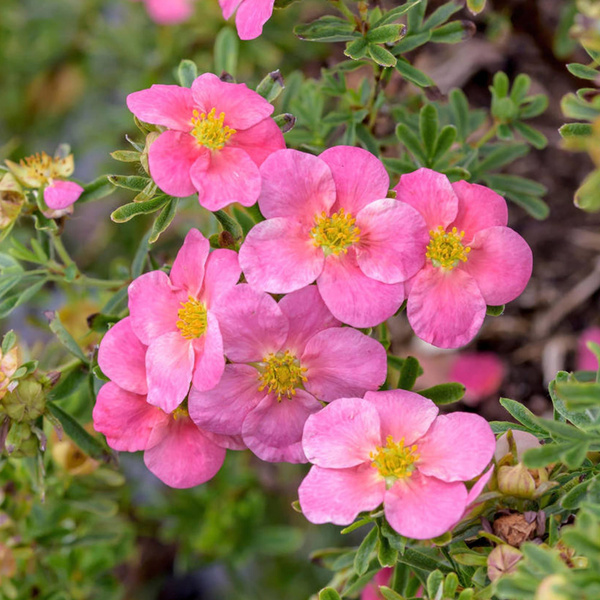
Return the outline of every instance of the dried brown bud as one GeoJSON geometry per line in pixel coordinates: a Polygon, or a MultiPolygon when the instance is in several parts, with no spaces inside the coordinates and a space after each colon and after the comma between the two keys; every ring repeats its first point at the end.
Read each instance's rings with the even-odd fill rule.
{"type": "Polygon", "coordinates": [[[496,535],[504,540],[509,544],[517,548],[524,542],[532,538],[536,528],[536,521],[528,522],[527,518],[522,514],[518,513],[502,516],[495,520],[493,524],[493,530],[496,535]]]}

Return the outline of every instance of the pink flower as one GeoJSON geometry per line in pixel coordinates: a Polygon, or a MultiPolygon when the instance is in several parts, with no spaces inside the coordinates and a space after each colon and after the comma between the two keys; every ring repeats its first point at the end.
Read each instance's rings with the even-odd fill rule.
{"type": "Polygon", "coordinates": [[[442,174],[424,168],[402,176],[396,188],[398,200],[416,208],[426,221],[430,236],[425,265],[407,284],[408,299],[407,308],[408,319],[416,335],[433,345],[444,348],[460,347],[471,341],[481,327],[486,311],[486,305],[501,305],[514,299],[524,290],[532,272],[532,254],[530,248],[520,235],[506,226],[508,215],[506,203],[502,197],[486,187],[461,181],[453,184],[442,174]]]}
{"type": "Polygon", "coordinates": [[[253,39],[261,35],[264,24],[268,21],[273,12],[274,0],[218,0],[225,19],[228,20],[237,9],[236,20],[236,26],[240,39],[245,40],[253,39]]]}
{"type": "Polygon", "coordinates": [[[393,572],[393,568],[386,567],[378,571],[371,582],[364,588],[360,596],[360,600],[385,600],[379,591],[379,586],[389,586],[393,572]]]}
{"type": "Polygon", "coordinates": [[[497,394],[505,374],[504,366],[497,354],[490,352],[462,352],[456,356],[450,368],[449,379],[463,384],[466,389],[463,401],[467,404],[472,406],[493,395],[497,394]]]}
{"type": "Polygon", "coordinates": [[[223,463],[228,441],[200,430],[190,419],[184,405],[169,414],[147,402],[147,385],[145,365],[147,347],[139,341],[132,328],[132,319],[128,317],[116,324],[107,332],[100,345],[98,361],[103,373],[112,380],[100,389],[93,412],[94,428],[105,435],[109,446],[115,450],[131,452],[143,450],[145,463],[151,472],[169,486],[177,488],[187,488],[203,483],[215,475],[223,463]]]}
{"type": "Polygon", "coordinates": [[[161,25],[168,25],[181,23],[187,20],[193,14],[193,7],[192,0],[144,0],[148,13],[152,20],[161,25]]]}
{"type": "Polygon", "coordinates": [[[598,360],[592,351],[587,348],[587,343],[591,341],[600,344],[600,327],[592,327],[583,331],[578,339],[577,354],[577,370],[590,371],[597,371],[599,367],[598,360]]]}
{"type": "Polygon", "coordinates": [[[302,433],[307,417],[323,408],[319,400],[328,402],[343,395],[363,395],[365,391],[378,389],[386,377],[386,351],[379,342],[351,328],[342,327],[325,306],[314,285],[287,295],[277,303],[268,295],[243,284],[236,287],[224,300],[219,319],[226,354],[231,364],[227,364],[219,384],[211,390],[200,391],[193,387],[189,399],[190,416],[199,426],[219,434],[241,435],[245,444],[261,459],[269,461],[307,462],[302,447],[302,433]]]}
{"type": "Polygon", "coordinates": [[[197,389],[206,390],[216,386],[224,370],[223,342],[216,313],[225,295],[238,281],[240,274],[236,253],[229,250],[215,250],[209,256],[209,242],[198,230],[192,229],[187,235],[168,276],[164,271],[152,271],[137,278],[129,285],[129,305],[132,331],[148,349],[145,359],[148,387],[148,402],[170,413],[186,398],[192,381],[197,389]]]}
{"type": "Polygon", "coordinates": [[[190,89],[172,85],[154,85],[149,89],[130,94],[127,99],[128,108],[140,120],[167,128],[152,144],[149,151],[149,166],[151,175],[163,192],[178,197],[185,197],[197,192],[202,206],[214,212],[236,201],[248,207],[256,203],[261,187],[260,166],[270,153],[285,147],[282,133],[270,116],[274,107],[244,84],[225,83],[209,72],[197,77],[190,89]]]}
{"type": "Polygon", "coordinates": [[[400,534],[415,539],[430,539],[443,534],[460,520],[467,506],[469,496],[464,482],[480,474],[493,456],[496,440],[488,423],[478,415],[460,412],[440,416],[434,403],[412,392],[394,390],[366,393],[365,399],[341,398],[308,418],[303,434],[303,449],[313,466],[299,488],[300,505],[306,518],[313,523],[331,522],[340,525],[350,524],[360,512],[374,510],[383,502],[387,522],[400,534]]]}
{"type": "Polygon", "coordinates": [[[382,162],[363,149],[339,146],[327,150],[318,157],[293,150],[282,150],[272,154],[262,165],[263,186],[259,200],[259,208],[267,220],[257,224],[249,233],[240,250],[240,263],[248,281],[254,287],[271,293],[286,293],[303,288],[316,280],[319,291],[326,305],[336,318],[355,327],[368,327],[381,323],[397,311],[405,297],[403,282],[423,268],[428,237],[424,221],[416,210],[406,204],[387,198],[389,179],[382,162]]]}

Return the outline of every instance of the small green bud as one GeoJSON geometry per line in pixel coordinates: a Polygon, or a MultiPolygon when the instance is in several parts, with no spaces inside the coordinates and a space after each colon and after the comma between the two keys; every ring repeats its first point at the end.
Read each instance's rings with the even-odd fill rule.
{"type": "Polygon", "coordinates": [[[534,478],[527,468],[521,463],[514,466],[501,466],[498,470],[497,474],[498,488],[501,493],[512,496],[522,498],[533,498],[536,488],[536,483],[534,478]]]}
{"type": "Polygon", "coordinates": [[[15,421],[32,421],[44,413],[46,400],[42,385],[36,380],[30,377],[20,381],[15,389],[4,396],[2,403],[6,414],[15,421]]]}

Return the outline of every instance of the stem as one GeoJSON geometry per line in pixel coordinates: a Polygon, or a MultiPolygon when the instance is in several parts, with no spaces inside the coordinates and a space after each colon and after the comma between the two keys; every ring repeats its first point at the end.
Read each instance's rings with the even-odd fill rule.
{"type": "MultiPolygon", "coordinates": [[[[118,289],[127,284],[128,280],[105,280],[96,278],[88,277],[80,273],[70,284],[83,286],[112,289],[118,289]]],[[[47,280],[65,283],[64,276],[56,275],[49,275],[47,280]]]]}
{"type": "Polygon", "coordinates": [[[63,262],[66,268],[72,264],[75,264],[73,260],[70,256],[63,244],[63,243],[60,237],[54,234],[51,237],[54,246],[59,256],[63,262]]]}
{"type": "Polygon", "coordinates": [[[345,4],[343,0],[333,0],[333,3],[340,12],[350,20],[353,22],[356,22],[356,16],[345,4]]]}
{"type": "Polygon", "coordinates": [[[498,128],[499,124],[498,122],[494,122],[493,126],[475,143],[471,145],[474,148],[479,148],[492,139],[495,135],[498,128]]]}

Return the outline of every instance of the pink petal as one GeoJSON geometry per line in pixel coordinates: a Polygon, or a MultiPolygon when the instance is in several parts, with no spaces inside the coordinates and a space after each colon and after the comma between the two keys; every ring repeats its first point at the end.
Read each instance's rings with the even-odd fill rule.
{"type": "Polygon", "coordinates": [[[260,166],[269,155],[278,150],[285,148],[285,141],[281,130],[272,118],[266,118],[246,130],[237,132],[229,141],[229,146],[239,148],[246,152],[257,166],[260,166]]]}
{"type": "Polygon", "coordinates": [[[259,207],[265,218],[283,217],[297,220],[309,228],[313,227],[315,218],[324,212],[328,214],[335,201],[336,195],[335,184],[330,170],[326,163],[319,158],[296,150],[286,149],[272,153],[263,163],[260,170],[263,181],[263,185],[259,200],[259,207]]]}
{"type": "Polygon", "coordinates": [[[217,434],[207,431],[203,431],[204,435],[210,440],[219,446],[226,449],[238,451],[247,449],[247,447],[243,440],[241,435],[225,435],[217,434]]]}
{"type": "Polygon", "coordinates": [[[348,212],[354,216],[362,209],[373,201],[386,198],[389,190],[389,177],[383,163],[369,152],[363,149],[349,146],[335,146],[324,151],[319,157],[329,166],[335,182],[336,192],[336,202],[332,210],[333,213],[343,207],[348,212]]]}
{"type": "Polygon", "coordinates": [[[309,339],[300,360],[301,365],[307,369],[305,387],[311,393],[321,400],[328,402],[341,397],[362,397],[367,390],[376,390],[385,382],[387,371],[387,356],[385,348],[376,340],[354,329],[343,327],[334,327],[319,332],[309,339]]]}
{"type": "Polygon", "coordinates": [[[219,0],[219,4],[220,6],[225,20],[228,20],[238,7],[242,0],[219,0]]]}
{"type": "Polygon", "coordinates": [[[485,473],[483,473],[471,488],[468,493],[467,500],[467,507],[470,508],[474,505],[476,501],[491,478],[493,474],[494,468],[493,464],[485,473]]]}
{"type": "Polygon", "coordinates": [[[271,115],[274,109],[272,105],[244,84],[227,83],[222,81],[215,75],[211,73],[204,73],[195,80],[191,89],[195,105],[200,113],[208,113],[215,107],[217,116],[224,111],[224,124],[236,130],[246,130],[271,115]]]}
{"type": "Polygon", "coordinates": [[[404,281],[411,277],[424,266],[426,249],[429,242],[429,234],[422,216],[409,205],[392,199],[383,199],[370,203],[357,214],[356,223],[360,230],[360,241],[356,248],[358,265],[366,276],[385,283],[396,283],[404,281]]]}
{"type": "Polygon", "coordinates": [[[579,337],[577,343],[577,355],[576,366],[577,370],[594,371],[598,371],[598,360],[592,351],[588,349],[587,344],[590,341],[600,345],[600,327],[589,327],[582,332],[579,337]]]}
{"type": "Polygon", "coordinates": [[[202,165],[207,169],[209,158],[209,154],[207,150],[198,145],[193,136],[177,131],[168,130],[162,133],[151,145],[148,155],[150,174],[160,189],[167,194],[177,197],[184,197],[194,194],[196,190],[190,175],[191,168],[197,163],[197,170],[202,165]]]}
{"type": "Polygon", "coordinates": [[[84,190],[82,186],[70,181],[54,180],[44,191],[44,201],[49,208],[55,210],[61,210],[70,206],[78,200],[84,190]]]}
{"type": "Polygon", "coordinates": [[[172,412],[187,396],[192,378],[192,372],[194,365],[194,354],[193,347],[190,341],[182,337],[179,332],[167,333],[156,339],[150,344],[146,356],[146,363],[148,386],[148,396],[147,401],[168,413],[172,412]]]}
{"type": "Polygon", "coordinates": [[[316,286],[311,285],[286,295],[279,302],[279,306],[283,314],[287,317],[289,324],[288,334],[283,346],[299,358],[302,353],[308,340],[319,331],[341,325],[340,321],[333,316],[323,301],[316,286]]]}
{"type": "Polygon", "coordinates": [[[115,450],[133,452],[146,449],[148,447],[150,435],[154,427],[169,417],[158,408],[147,403],[145,396],[132,393],[121,388],[112,382],[105,383],[98,393],[96,402],[93,412],[93,421],[95,430],[105,435],[109,446],[115,450]]]}
{"type": "Polygon", "coordinates": [[[265,392],[258,392],[260,382],[257,370],[249,365],[226,364],[222,378],[216,387],[210,390],[202,392],[192,387],[188,401],[188,408],[191,419],[201,428],[218,434],[231,435],[241,434],[242,424],[248,413],[256,407],[265,396],[265,392]]]}
{"type": "Polygon", "coordinates": [[[223,340],[219,325],[216,316],[209,311],[207,314],[207,328],[203,335],[199,338],[191,340],[194,351],[194,367],[192,376],[193,386],[199,390],[207,390],[215,387],[218,383],[223,373],[225,363],[225,359],[223,351],[223,340]]]}
{"type": "Polygon", "coordinates": [[[225,249],[218,249],[211,252],[205,266],[205,275],[203,288],[199,298],[206,304],[207,308],[216,310],[222,301],[222,297],[232,290],[240,279],[241,271],[239,264],[237,253],[231,250],[225,249]]]}
{"type": "Polygon", "coordinates": [[[370,327],[380,324],[395,313],[401,305],[404,299],[404,287],[402,283],[390,284],[382,283],[366,276],[360,269],[353,248],[347,254],[331,255],[326,258],[324,271],[317,280],[318,289],[325,303],[333,315],[345,323],[357,327],[370,327]]]}
{"type": "Polygon", "coordinates": [[[525,288],[531,276],[533,259],[531,250],[526,241],[515,231],[506,227],[496,226],[477,232],[470,245],[472,249],[463,268],[474,278],[485,301],[490,305],[501,305],[515,299],[525,288]]]}
{"type": "Polygon", "coordinates": [[[274,0],[243,0],[236,14],[236,26],[240,39],[245,40],[249,40],[254,39],[261,35],[264,24],[268,21],[272,14],[273,10],[274,0]]]}
{"type": "Polygon", "coordinates": [[[123,389],[134,393],[143,395],[147,394],[145,356],[147,347],[142,344],[134,333],[131,324],[131,318],[127,317],[111,327],[102,340],[98,352],[98,363],[103,373],[123,389]]]}
{"type": "Polygon", "coordinates": [[[435,477],[444,481],[467,481],[479,475],[489,463],[493,456],[496,445],[495,437],[487,421],[478,415],[458,412],[439,416],[431,426],[425,436],[417,441],[419,458],[418,468],[423,474],[435,477]]]}
{"type": "MultiPolygon", "coordinates": [[[[532,448],[536,448],[541,445],[539,440],[537,437],[530,433],[514,429],[512,433],[517,452],[517,460],[521,461],[525,451],[532,448]]],[[[507,437],[507,433],[505,433],[499,437],[496,443],[495,456],[496,461],[499,461],[510,452],[507,437]]]]}
{"type": "Polygon", "coordinates": [[[280,350],[286,338],[288,330],[288,321],[275,301],[271,296],[256,290],[246,284],[240,284],[226,295],[218,312],[220,329],[222,334],[225,352],[230,361],[242,363],[260,361],[271,352],[276,352],[280,350]]]}
{"type": "Polygon", "coordinates": [[[463,402],[470,405],[475,405],[485,398],[497,394],[505,374],[504,365],[498,355],[492,352],[464,352],[457,355],[451,366],[447,379],[461,383],[465,386],[466,390],[463,402]]]}
{"type": "Polygon", "coordinates": [[[467,344],[478,332],[483,322],[486,311],[486,304],[474,279],[465,271],[460,268],[447,271],[428,265],[414,278],[407,304],[407,314],[409,322],[416,335],[427,342],[442,348],[455,348],[467,344]]]}
{"type": "Polygon", "coordinates": [[[413,392],[398,389],[398,390],[367,392],[364,399],[371,403],[378,411],[381,422],[381,439],[385,441],[389,435],[396,441],[404,440],[405,445],[411,445],[425,434],[439,413],[437,406],[430,400],[413,392]]]}
{"type": "Polygon", "coordinates": [[[429,539],[437,537],[452,529],[462,516],[466,507],[467,491],[463,483],[459,482],[448,483],[422,474],[417,470],[409,477],[399,480],[386,492],[384,502],[385,516],[391,526],[401,535],[414,539],[429,539]]]}
{"type": "Polygon", "coordinates": [[[204,270],[210,247],[209,242],[198,229],[191,229],[186,236],[184,243],[178,253],[172,266],[170,274],[170,278],[173,285],[178,288],[182,288],[192,296],[197,297],[201,288],[204,277],[204,270]]]}
{"type": "Polygon", "coordinates": [[[436,229],[441,225],[445,228],[456,218],[458,210],[458,199],[449,181],[445,175],[425,168],[421,168],[414,172],[402,175],[400,181],[396,186],[397,200],[408,203],[420,212],[425,220],[428,230],[436,229]]]}
{"type": "Polygon", "coordinates": [[[290,219],[282,218],[274,218],[258,223],[250,231],[240,249],[239,258],[240,264],[248,282],[254,287],[261,290],[274,293],[288,293],[302,288],[312,283],[321,274],[325,260],[322,249],[315,246],[306,227],[290,219]]]}
{"type": "Polygon", "coordinates": [[[333,523],[337,525],[347,525],[353,522],[357,515],[361,512],[375,509],[381,504],[385,493],[385,482],[377,472],[369,465],[360,465],[352,468],[342,469],[325,469],[317,466],[313,466],[301,484],[298,491],[300,504],[304,516],[311,522],[316,524],[327,523],[333,523]]]}
{"type": "Polygon", "coordinates": [[[213,211],[219,210],[232,203],[238,202],[244,206],[250,206],[256,203],[261,189],[261,179],[258,167],[243,149],[225,146],[222,150],[210,152],[210,163],[207,169],[201,163],[199,170],[195,163],[190,172],[193,184],[198,191],[200,204],[208,210],[213,211]]]}
{"type": "Polygon", "coordinates": [[[388,567],[380,570],[361,592],[360,600],[382,600],[379,590],[379,586],[389,586],[394,569],[388,567]]]}
{"type": "Polygon", "coordinates": [[[181,304],[188,300],[188,294],[183,291],[173,290],[168,276],[163,271],[153,271],[144,274],[133,281],[128,287],[129,299],[129,308],[131,316],[131,326],[134,332],[143,344],[148,345],[155,339],[169,332],[178,332],[176,325],[181,304]]]}
{"type": "Polygon", "coordinates": [[[129,94],[127,98],[127,105],[130,111],[139,119],[144,122],[163,126],[167,128],[184,132],[189,132],[192,128],[191,120],[193,115],[192,91],[187,88],[174,85],[154,85],[150,88],[129,94]]]}
{"type": "Polygon", "coordinates": [[[334,401],[317,413],[309,417],[304,428],[303,443],[304,451],[309,461],[321,467],[338,469],[352,467],[367,462],[371,463],[371,455],[382,442],[380,431],[380,419],[379,415],[370,402],[357,398],[341,398],[334,401]]]}
{"type": "Polygon", "coordinates": [[[308,462],[302,447],[302,434],[306,420],[309,416],[321,410],[322,405],[309,394],[302,390],[297,390],[295,395],[291,399],[285,398],[278,402],[275,395],[270,394],[263,399],[258,406],[250,411],[243,422],[242,433],[244,441],[250,450],[263,460],[270,462],[278,462],[301,463],[308,462]]]}
{"type": "Polygon", "coordinates": [[[188,488],[204,483],[213,477],[219,470],[224,461],[226,450],[215,444],[204,435],[191,420],[184,418],[176,419],[170,419],[165,426],[155,429],[152,437],[156,436],[160,441],[145,452],[144,461],[149,470],[166,484],[174,488],[188,488]]]}
{"type": "Polygon", "coordinates": [[[457,217],[449,227],[456,227],[459,231],[465,231],[464,243],[469,243],[477,231],[494,226],[506,226],[508,221],[508,212],[506,201],[499,194],[484,186],[469,183],[465,181],[460,181],[452,184],[453,189],[459,200],[457,217]]]}
{"type": "Polygon", "coordinates": [[[150,16],[156,23],[164,25],[177,24],[185,21],[193,14],[193,8],[191,0],[146,0],[146,5],[150,16]]]}

